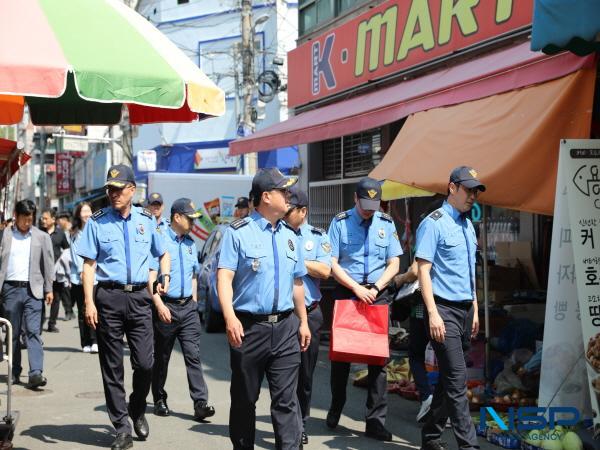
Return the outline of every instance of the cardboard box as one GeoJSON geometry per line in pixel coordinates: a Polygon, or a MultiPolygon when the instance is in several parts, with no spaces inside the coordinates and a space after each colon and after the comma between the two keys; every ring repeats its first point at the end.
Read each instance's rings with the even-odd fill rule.
{"type": "Polygon", "coordinates": [[[539,289],[540,286],[532,256],[532,245],[531,241],[513,241],[509,242],[496,242],[495,246],[496,250],[496,265],[508,267],[522,267],[526,277],[521,284],[520,288],[528,288],[539,289]]]}
{"type": "Polygon", "coordinates": [[[516,290],[520,289],[521,269],[516,267],[509,267],[496,264],[497,265],[490,265],[488,278],[490,291],[495,291],[500,290],[504,291],[511,290],[516,290]]]}

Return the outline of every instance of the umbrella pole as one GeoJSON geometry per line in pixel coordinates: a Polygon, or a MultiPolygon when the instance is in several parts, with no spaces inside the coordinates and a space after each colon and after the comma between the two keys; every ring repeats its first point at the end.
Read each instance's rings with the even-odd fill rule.
{"type": "Polygon", "coordinates": [[[483,282],[484,304],[484,322],[485,344],[485,377],[486,381],[490,381],[490,375],[489,358],[490,354],[489,341],[490,337],[489,314],[489,307],[488,274],[488,241],[487,224],[488,220],[487,215],[488,207],[483,204],[482,213],[482,235],[483,257],[483,282]]]}

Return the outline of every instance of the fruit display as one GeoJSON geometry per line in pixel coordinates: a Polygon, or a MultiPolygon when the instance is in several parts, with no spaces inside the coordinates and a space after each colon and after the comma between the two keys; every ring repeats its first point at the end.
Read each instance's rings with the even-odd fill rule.
{"type": "Polygon", "coordinates": [[[589,339],[586,354],[586,358],[589,363],[596,371],[600,373],[600,333],[599,333],[589,339]]]}

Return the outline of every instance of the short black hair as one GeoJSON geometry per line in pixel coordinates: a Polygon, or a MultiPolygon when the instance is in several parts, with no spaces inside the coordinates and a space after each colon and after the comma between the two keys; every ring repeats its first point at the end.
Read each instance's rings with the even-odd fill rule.
{"type": "Polygon", "coordinates": [[[42,214],[47,213],[54,219],[58,218],[57,217],[57,213],[55,209],[51,208],[47,208],[42,211],[42,214]]]}
{"type": "Polygon", "coordinates": [[[33,215],[35,219],[37,209],[35,203],[29,199],[25,199],[20,201],[16,203],[15,208],[15,212],[16,216],[22,215],[26,216],[33,215]]]}
{"type": "Polygon", "coordinates": [[[66,219],[71,220],[71,214],[65,211],[63,211],[59,213],[58,216],[59,219],[65,218],[66,219]]]}

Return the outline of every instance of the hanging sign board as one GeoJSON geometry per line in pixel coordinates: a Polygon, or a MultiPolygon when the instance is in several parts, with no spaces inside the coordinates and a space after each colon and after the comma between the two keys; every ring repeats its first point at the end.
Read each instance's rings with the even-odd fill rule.
{"type": "MultiPolygon", "coordinates": [[[[580,306],[578,302],[573,245],[573,236],[569,216],[569,205],[567,201],[567,185],[566,168],[564,163],[560,163],[558,169],[554,213],[544,329],[540,385],[538,405],[542,407],[575,407],[585,416],[591,415],[586,363],[583,357],[584,349],[580,306]]],[[[565,152],[561,147],[561,155],[565,152]]]]}
{"type": "MultiPolygon", "coordinates": [[[[559,160],[558,187],[563,189],[557,192],[557,199],[568,212],[568,227],[572,250],[575,286],[574,293],[578,301],[583,349],[577,353],[583,359],[587,376],[587,389],[589,393],[594,419],[594,430],[600,430],[600,250],[600,140],[562,140],[560,148],[559,160]]],[[[557,332],[568,330],[573,328],[561,327],[557,332]]],[[[566,299],[568,303],[573,298],[571,293],[566,299]]],[[[562,271],[558,277],[562,281],[562,271]]],[[[566,365],[564,360],[560,365],[566,365]]]]}

